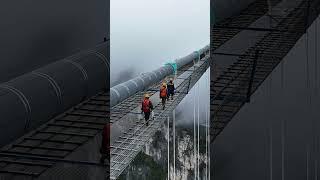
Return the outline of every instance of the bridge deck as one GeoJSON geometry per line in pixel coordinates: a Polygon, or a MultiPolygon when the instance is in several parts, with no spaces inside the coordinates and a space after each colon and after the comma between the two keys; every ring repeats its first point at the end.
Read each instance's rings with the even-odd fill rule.
{"type": "Polygon", "coordinates": [[[0,179],[41,179],[41,175],[45,174],[48,169],[53,168],[59,163],[75,164],[87,166],[97,166],[106,168],[109,166],[96,163],[98,161],[85,161],[71,160],[68,157],[89,141],[97,136],[107,122],[109,113],[108,103],[110,98],[106,92],[102,92],[83,102],[38,128],[25,135],[12,143],[1,149],[0,154],[0,179]]]}
{"type": "MultiPolygon", "coordinates": [[[[91,161],[69,160],[69,156],[98,135],[106,121],[109,114],[109,96],[105,91],[91,98],[10,144],[0,151],[0,176],[9,179],[37,179],[44,175],[48,170],[56,167],[58,163],[65,163],[78,164],[99,167],[108,167],[91,161]]],[[[212,93],[213,95],[211,121],[211,136],[213,140],[226,126],[247,100],[248,83],[252,81],[252,88],[249,92],[250,96],[278,64],[304,32],[303,30],[305,17],[304,12],[308,8],[307,1],[302,4],[285,17],[274,15],[270,18],[279,22],[277,26],[272,28],[277,31],[265,29],[260,41],[243,53],[232,63],[222,70],[220,75],[213,81],[212,93]],[[255,73],[250,80],[255,59],[257,59],[255,73]],[[255,58],[256,47],[260,50],[258,58],[255,58]]],[[[158,128],[167,118],[183,98],[185,94],[207,69],[208,64],[201,60],[196,71],[189,71],[193,64],[187,66],[179,73],[178,77],[187,71],[191,72],[187,78],[183,78],[173,101],[168,101],[165,111],[156,103],[155,118],[148,127],[142,122],[136,122],[137,108],[140,104],[144,92],[140,92],[111,108],[111,123],[116,124],[134,114],[133,124],[124,131],[120,131],[120,135],[113,138],[111,153],[111,178],[116,179],[132,160],[158,128]]],[[[213,52],[230,40],[243,31],[248,30],[250,25],[266,14],[268,8],[266,0],[257,0],[239,14],[216,24],[220,28],[213,28],[211,39],[213,52]]],[[[319,13],[319,0],[314,0],[310,6],[314,8],[314,13],[311,18],[311,22],[319,13]]],[[[156,84],[145,91],[155,96],[160,83],[156,84]]],[[[277,4],[280,0],[271,0],[272,4],[277,4]]],[[[232,55],[236,57],[237,53],[232,55]]]]}
{"type": "MultiPolygon", "coordinates": [[[[112,143],[111,152],[110,179],[116,179],[120,175],[135,157],[142,149],[149,140],[161,126],[170,115],[175,108],[182,100],[185,97],[189,90],[200,78],[207,69],[209,65],[208,61],[209,57],[207,53],[207,56],[203,57],[199,62],[194,65],[189,65],[182,69],[180,75],[176,78],[175,83],[177,92],[174,96],[174,100],[170,100],[166,103],[166,107],[163,111],[161,103],[159,99],[158,88],[156,91],[152,91],[153,93],[150,99],[154,103],[155,107],[154,111],[155,115],[153,120],[150,120],[149,126],[146,126],[144,120],[139,120],[136,114],[140,114],[140,105],[142,97],[143,92],[139,92],[134,98],[138,102],[132,102],[132,106],[134,106],[122,119],[117,121],[124,121],[124,124],[130,124],[129,121],[132,121],[131,126],[125,128],[118,136],[112,138],[111,143],[112,143]]],[[[117,128],[113,124],[112,129],[114,130],[117,128]]],[[[111,109],[111,114],[113,113],[111,109]]]]}
{"type": "MultiPolygon", "coordinates": [[[[127,114],[133,111],[134,109],[135,108],[140,105],[142,97],[143,98],[144,93],[149,93],[150,95],[151,96],[155,94],[160,88],[160,86],[164,80],[168,81],[169,78],[173,78],[174,76],[175,75],[171,75],[162,80],[158,82],[157,82],[153,85],[144,91],[137,92],[136,94],[124,100],[118,104],[112,107],[111,106],[110,123],[115,123],[127,114]]],[[[181,76],[180,75],[191,67],[192,67],[192,64],[188,64],[183,67],[177,72],[177,76],[181,76]]]]}
{"type": "Polygon", "coordinates": [[[284,57],[296,43],[299,38],[305,33],[305,30],[318,15],[320,4],[320,0],[314,0],[309,6],[307,1],[301,1],[292,5],[294,6],[287,15],[272,15],[278,19],[277,25],[273,28],[282,31],[274,31],[264,34],[264,36],[251,47],[246,50],[245,53],[239,55],[234,62],[222,69],[218,70],[214,68],[213,71],[220,71],[211,80],[211,131],[210,129],[212,142],[223,130],[235,115],[247,101],[248,99],[263,82],[266,78],[281,61],[284,57]],[[312,7],[312,11],[310,10],[309,18],[306,16],[306,11],[308,6],[312,7]]]}
{"type": "MultiPolygon", "coordinates": [[[[175,101],[167,103],[167,108],[162,112],[161,106],[157,104],[155,120],[151,121],[149,126],[145,126],[144,122],[137,121],[137,115],[139,112],[138,106],[140,105],[144,92],[141,92],[125,100],[128,102],[123,102],[117,106],[117,108],[125,111],[127,113],[119,115],[116,110],[113,116],[113,108],[111,111],[112,122],[117,122],[121,118],[131,113],[131,118],[136,120],[135,124],[122,130],[122,134],[115,137],[112,143],[111,158],[111,172],[110,179],[116,179],[130,163],[156,131],[167,118],[178,104],[184,98],[185,94],[176,94],[175,101]]],[[[220,28],[214,28],[212,33],[213,43],[213,49],[217,49],[225,43],[245,29],[238,29],[226,28],[228,27],[241,24],[241,27],[246,28],[266,13],[268,9],[267,2],[264,0],[258,0],[253,3],[239,15],[227,19],[219,23],[220,28]]],[[[194,75],[196,80],[194,83],[199,79],[206,69],[202,69],[198,75],[194,75]]],[[[276,5],[279,0],[273,0],[272,3],[276,5]]],[[[154,95],[156,91],[145,91],[154,95]]],[[[156,88],[160,87],[158,83],[155,87],[156,88]]],[[[185,88],[185,85],[178,88],[185,88]]]]}

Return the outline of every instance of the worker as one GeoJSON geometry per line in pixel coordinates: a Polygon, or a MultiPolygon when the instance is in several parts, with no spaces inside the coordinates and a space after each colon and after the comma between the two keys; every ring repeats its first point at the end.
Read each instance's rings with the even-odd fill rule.
{"type": "Polygon", "coordinates": [[[100,163],[104,164],[106,158],[107,159],[109,160],[110,156],[110,123],[106,123],[104,127],[102,133],[102,141],[100,151],[101,154],[100,163]]]}
{"type": "Polygon", "coordinates": [[[168,94],[167,89],[166,83],[163,83],[160,89],[160,99],[162,100],[162,104],[163,110],[165,109],[165,105],[167,97],[168,94]]]}
{"type": "Polygon", "coordinates": [[[174,93],[175,89],[173,81],[172,77],[167,85],[168,93],[168,101],[170,96],[171,96],[171,100],[173,100],[174,93]]]}
{"type": "Polygon", "coordinates": [[[149,120],[150,114],[151,113],[153,109],[153,105],[149,98],[150,98],[150,95],[149,94],[145,94],[144,99],[142,102],[141,113],[144,113],[145,117],[146,126],[150,125],[149,124],[149,120]]]}

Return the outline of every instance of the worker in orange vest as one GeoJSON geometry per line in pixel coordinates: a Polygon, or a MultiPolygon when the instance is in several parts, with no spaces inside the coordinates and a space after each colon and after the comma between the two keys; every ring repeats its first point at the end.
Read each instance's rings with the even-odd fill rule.
{"type": "Polygon", "coordinates": [[[165,105],[168,94],[167,89],[166,83],[163,83],[160,89],[160,98],[162,101],[163,111],[165,109],[165,105]]]}
{"type": "Polygon", "coordinates": [[[102,141],[100,151],[101,154],[100,163],[104,163],[105,161],[105,159],[110,159],[110,123],[106,123],[104,127],[102,133],[102,141]]]}
{"type": "Polygon", "coordinates": [[[150,114],[153,109],[153,105],[151,101],[149,100],[150,96],[149,94],[145,94],[144,99],[142,102],[141,112],[144,113],[145,116],[146,126],[150,125],[149,124],[149,122],[150,114]]]}

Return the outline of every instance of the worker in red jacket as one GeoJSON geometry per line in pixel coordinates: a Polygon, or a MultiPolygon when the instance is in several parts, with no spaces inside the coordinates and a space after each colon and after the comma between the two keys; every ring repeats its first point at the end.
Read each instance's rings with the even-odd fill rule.
{"type": "Polygon", "coordinates": [[[110,159],[110,123],[106,123],[104,127],[102,133],[102,141],[100,151],[101,154],[100,163],[104,163],[105,161],[105,159],[110,159]]]}
{"type": "Polygon", "coordinates": [[[149,98],[150,98],[150,95],[149,94],[145,94],[144,100],[142,102],[141,112],[144,113],[145,117],[146,124],[147,126],[149,125],[149,121],[150,115],[153,109],[153,105],[149,98]]]}

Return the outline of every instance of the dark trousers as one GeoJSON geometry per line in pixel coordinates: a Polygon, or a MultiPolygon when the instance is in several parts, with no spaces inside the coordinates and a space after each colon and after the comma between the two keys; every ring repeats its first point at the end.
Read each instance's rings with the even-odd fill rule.
{"type": "Polygon", "coordinates": [[[144,112],[146,125],[148,126],[149,122],[150,114],[152,112],[144,112]]]}
{"type": "Polygon", "coordinates": [[[144,112],[145,116],[145,120],[147,123],[148,119],[149,121],[150,115],[151,112],[144,112]]]}
{"type": "Polygon", "coordinates": [[[164,109],[167,97],[161,97],[162,101],[162,103],[163,109],[164,109]]]}

